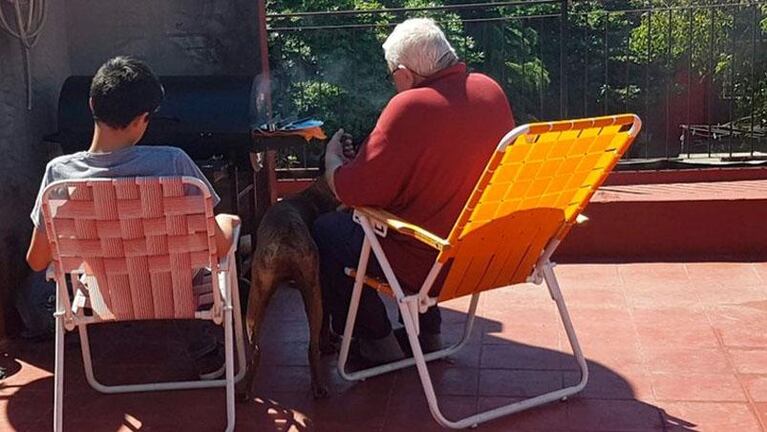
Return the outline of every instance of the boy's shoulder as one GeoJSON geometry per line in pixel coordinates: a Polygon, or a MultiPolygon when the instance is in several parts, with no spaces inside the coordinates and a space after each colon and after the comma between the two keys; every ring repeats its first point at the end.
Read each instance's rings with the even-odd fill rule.
{"type": "Polygon", "coordinates": [[[177,147],[167,146],[142,146],[134,146],[135,151],[139,153],[144,158],[148,158],[157,161],[165,161],[169,163],[193,163],[191,157],[183,150],[177,147]]]}
{"type": "MultiPolygon", "coordinates": [[[[157,156],[169,158],[190,158],[181,148],[168,146],[158,146],[136,145],[130,149],[136,154],[157,156]]],[[[86,151],[81,151],[73,153],[61,155],[54,158],[48,162],[48,167],[53,167],[61,165],[65,165],[73,162],[86,160],[94,155],[86,151]]]]}
{"type": "Polygon", "coordinates": [[[187,167],[193,165],[193,162],[187,154],[179,148],[167,146],[135,146],[128,149],[120,150],[111,153],[95,154],[84,151],[59,156],[49,161],[46,167],[46,177],[51,181],[76,178],[97,177],[129,177],[145,175],[186,175],[187,167]]]}
{"type": "Polygon", "coordinates": [[[47,164],[47,168],[50,169],[59,166],[68,164],[74,161],[81,160],[87,156],[87,151],[81,151],[74,153],[61,155],[54,158],[50,160],[47,164]]]}
{"type": "Polygon", "coordinates": [[[189,157],[181,148],[169,146],[141,145],[134,146],[135,151],[146,154],[150,154],[157,155],[161,154],[173,157],[189,157]]]}
{"type": "Polygon", "coordinates": [[[133,148],[139,151],[147,152],[170,153],[176,154],[177,153],[185,153],[182,149],[173,146],[155,145],[135,145],[133,148]]]}

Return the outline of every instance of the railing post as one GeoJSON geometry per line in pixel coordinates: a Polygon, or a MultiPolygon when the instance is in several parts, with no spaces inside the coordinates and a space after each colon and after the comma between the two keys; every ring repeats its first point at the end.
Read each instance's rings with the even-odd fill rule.
{"type": "Polygon", "coordinates": [[[567,104],[568,106],[568,87],[567,83],[568,55],[568,46],[567,42],[568,38],[568,16],[569,0],[561,0],[560,25],[560,118],[563,119],[567,117],[568,113],[567,104]]]}

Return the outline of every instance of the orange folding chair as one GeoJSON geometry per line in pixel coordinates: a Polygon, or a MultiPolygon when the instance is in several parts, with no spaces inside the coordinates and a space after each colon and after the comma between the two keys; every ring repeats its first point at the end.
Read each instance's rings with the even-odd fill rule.
{"type": "Polygon", "coordinates": [[[131,178],[77,180],[54,182],[44,190],[42,205],[44,218],[53,258],[49,274],[57,283],[54,388],[54,431],[61,431],[63,419],[64,333],[78,327],[86,376],[92,388],[104,393],[116,393],[221,387],[226,387],[227,431],[233,431],[235,421],[234,384],[245,375],[245,352],[234,254],[240,230],[237,226],[233,244],[225,258],[219,259],[216,253],[214,216],[210,191],[199,179],[188,177],[139,177],[131,178]],[[195,319],[210,320],[224,327],[225,363],[225,378],[216,380],[119,385],[103,385],[96,379],[93,370],[87,326],[103,322],[146,320],[151,319],[195,319]],[[193,287],[193,274],[201,269],[210,269],[212,291],[207,293],[193,287]],[[238,372],[234,372],[234,341],[236,337],[238,372]],[[67,274],[74,294],[68,293],[67,274]]]}
{"type": "Polygon", "coordinates": [[[437,422],[446,427],[463,428],[573,395],[584,388],[588,379],[588,370],[555,275],[550,258],[571,227],[582,219],[581,213],[591,197],[631,144],[641,128],[641,120],[634,114],[524,125],[516,128],[503,137],[447,239],[400,219],[395,215],[375,208],[354,208],[354,220],[364,228],[365,237],[357,269],[346,269],[347,274],[356,279],[343,338],[338,367],[340,374],[347,380],[358,380],[410,366],[416,365],[431,412],[437,422]],[[581,379],[578,384],[453,421],[446,418],[440,410],[426,362],[453,354],[465,345],[470,335],[480,293],[487,290],[528,282],[539,284],[544,281],[557,306],[574,354],[581,371],[581,379]],[[365,284],[394,297],[398,304],[414,357],[355,372],[346,372],[349,349],[362,289],[365,284]],[[388,229],[412,237],[438,250],[437,259],[419,291],[413,294],[404,292],[377,238],[386,237],[388,229]],[[438,302],[472,295],[463,337],[459,342],[440,351],[424,354],[419,341],[419,315],[438,302]],[[385,282],[367,277],[366,271],[371,249],[385,274],[385,282]],[[446,278],[434,297],[433,285],[444,266],[450,263],[446,278]]]}

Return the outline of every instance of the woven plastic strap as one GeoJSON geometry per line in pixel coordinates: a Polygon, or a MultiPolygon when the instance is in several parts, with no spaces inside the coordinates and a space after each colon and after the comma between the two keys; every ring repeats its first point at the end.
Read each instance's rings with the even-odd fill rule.
{"type": "Polygon", "coordinates": [[[449,237],[451,247],[437,258],[442,262],[452,261],[449,273],[440,293],[440,299],[445,300],[481,291],[526,281],[546,245],[553,239],[562,239],[571,225],[634,139],[628,132],[635,121],[635,116],[626,115],[561,122],[532,124],[508,146],[501,145],[493,156],[449,237]]]}
{"type": "Polygon", "coordinates": [[[45,207],[50,222],[47,226],[54,253],[62,272],[87,274],[86,283],[94,312],[102,319],[126,320],[147,319],[194,318],[196,304],[192,287],[192,276],[196,269],[211,266],[215,259],[214,222],[209,195],[177,177],[131,178],[107,180],[90,180],[66,182],[56,194],[52,194],[45,207]]]}

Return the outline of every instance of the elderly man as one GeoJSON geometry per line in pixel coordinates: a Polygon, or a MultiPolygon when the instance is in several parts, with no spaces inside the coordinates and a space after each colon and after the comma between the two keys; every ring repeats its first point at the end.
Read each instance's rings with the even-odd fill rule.
{"type": "MultiPolygon", "coordinates": [[[[501,137],[515,126],[508,101],[501,87],[489,77],[476,73],[469,73],[439,27],[431,19],[410,19],[398,25],[383,45],[386,60],[398,94],[392,98],[381,114],[374,129],[362,145],[356,157],[350,161],[345,159],[342,149],[345,136],[342,130],[337,132],[328,144],[325,162],[327,180],[341,202],[348,206],[370,206],[382,208],[443,237],[447,237],[501,137]]],[[[321,255],[321,278],[325,305],[331,316],[333,329],[340,334],[344,327],[354,281],[343,273],[344,267],[356,267],[364,236],[360,226],[353,222],[350,214],[338,212],[322,216],[315,222],[314,235],[321,255]]],[[[371,363],[388,362],[404,357],[403,349],[397,341],[383,303],[374,290],[366,287],[363,292],[354,334],[362,358],[371,363]]],[[[415,292],[419,289],[436,257],[435,251],[408,237],[390,233],[381,243],[404,289],[415,292]]],[[[421,341],[426,352],[441,348],[439,309],[433,307],[420,319],[421,341]]],[[[368,273],[381,272],[372,256],[368,273]]]]}

